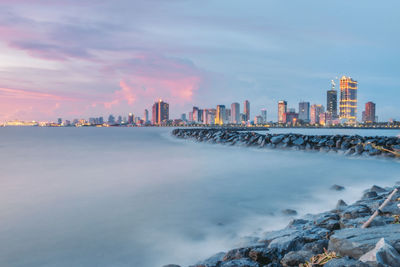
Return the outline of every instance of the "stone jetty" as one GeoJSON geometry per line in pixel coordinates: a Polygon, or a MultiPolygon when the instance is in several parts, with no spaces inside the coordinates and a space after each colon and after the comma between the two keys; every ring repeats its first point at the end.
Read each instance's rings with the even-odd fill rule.
{"type": "Polygon", "coordinates": [[[197,141],[230,145],[238,145],[265,148],[272,148],[289,149],[313,151],[322,151],[327,152],[332,151],[342,153],[346,155],[357,155],[389,157],[400,157],[400,138],[397,137],[379,136],[368,137],[356,135],[351,136],[347,135],[306,135],[290,133],[284,134],[263,134],[250,131],[237,131],[233,130],[200,128],[192,129],[174,129],[171,134],[177,137],[185,139],[192,139],[197,141]]]}
{"type": "MultiPolygon", "coordinates": [[[[248,238],[249,242],[229,251],[218,253],[205,260],[190,266],[191,267],[283,267],[293,266],[310,267],[343,267],[347,266],[358,267],[400,267],[400,207],[400,192],[396,193],[388,205],[379,212],[379,216],[374,219],[369,227],[364,229],[360,227],[384,201],[397,186],[383,188],[375,185],[365,191],[361,199],[350,205],[346,204],[343,200],[339,200],[336,206],[333,210],[317,214],[310,214],[303,217],[294,219],[283,229],[264,233],[260,236],[248,238]]],[[[178,267],[180,265],[164,265],[178,267]]]]}

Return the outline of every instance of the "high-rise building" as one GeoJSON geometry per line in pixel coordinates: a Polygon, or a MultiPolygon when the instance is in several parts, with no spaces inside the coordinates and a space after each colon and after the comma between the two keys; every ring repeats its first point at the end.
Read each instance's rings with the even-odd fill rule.
{"type": "Polygon", "coordinates": [[[154,103],[152,109],[152,123],[155,125],[159,125],[162,123],[166,123],[169,119],[169,104],[165,102],[164,102],[160,99],[159,101],[154,103]]]}
{"type": "Polygon", "coordinates": [[[339,107],[340,115],[340,119],[344,122],[350,124],[355,124],[357,120],[357,95],[358,83],[350,77],[343,76],[340,80],[340,103],[339,107]]]}
{"type": "Polygon", "coordinates": [[[261,116],[263,120],[263,123],[266,123],[267,121],[267,110],[265,109],[261,109],[261,116]]]}
{"type": "Polygon", "coordinates": [[[128,116],[128,124],[133,124],[134,122],[134,114],[133,113],[129,113],[128,116]]]}
{"type": "Polygon", "coordinates": [[[301,120],[306,123],[309,123],[310,121],[310,103],[308,102],[300,102],[299,105],[299,120],[301,120]]]}
{"type": "Polygon", "coordinates": [[[292,125],[296,124],[296,123],[298,119],[298,113],[294,112],[296,111],[290,110],[289,112],[285,112],[283,115],[283,123],[291,124],[292,125]]]}
{"type": "Polygon", "coordinates": [[[199,108],[197,107],[193,107],[192,113],[193,119],[192,117],[192,121],[196,122],[196,123],[200,121],[199,118],[199,108]]]}
{"type": "Polygon", "coordinates": [[[231,121],[231,109],[227,109],[225,110],[226,112],[225,120],[227,124],[228,123],[231,121]]]}
{"type": "Polygon", "coordinates": [[[263,124],[264,122],[263,117],[259,115],[257,116],[255,116],[254,121],[255,126],[256,125],[263,124]]]}
{"type": "Polygon", "coordinates": [[[181,119],[182,121],[186,121],[186,114],[184,113],[181,114],[181,119]]]}
{"type": "Polygon", "coordinates": [[[310,123],[313,124],[319,124],[320,120],[320,114],[324,113],[324,107],[323,105],[319,105],[315,104],[311,106],[310,113],[310,123]]]}
{"type": "Polygon", "coordinates": [[[337,118],[337,92],[335,89],[335,83],[332,79],[331,83],[332,85],[331,90],[328,90],[327,93],[327,112],[331,113],[332,120],[337,118]]]}
{"type": "Polygon", "coordinates": [[[215,123],[216,109],[205,109],[205,112],[203,113],[205,117],[204,118],[204,123],[207,124],[213,124],[215,123]]]}
{"type": "Polygon", "coordinates": [[[250,102],[247,100],[245,100],[244,103],[244,113],[246,117],[246,121],[249,121],[250,119],[250,102]]]}
{"type": "Polygon", "coordinates": [[[376,115],[375,116],[376,110],[376,104],[372,102],[367,102],[365,105],[365,109],[364,122],[367,123],[374,123],[376,115]]]}
{"type": "Polygon", "coordinates": [[[57,122],[60,126],[62,123],[62,118],[58,118],[57,121],[57,122]]]}
{"type": "Polygon", "coordinates": [[[319,114],[319,124],[323,126],[330,126],[332,123],[332,116],[331,112],[324,112],[319,114]]]}
{"type": "Polygon", "coordinates": [[[146,108],[144,111],[144,123],[148,123],[149,119],[149,112],[146,108]]]}
{"type": "Polygon", "coordinates": [[[231,123],[237,124],[241,122],[240,119],[240,104],[235,102],[231,104],[231,123]]]}
{"type": "Polygon", "coordinates": [[[108,123],[110,124],[114,124],[115,122],[115,118],[111,113],[108,118],[108,123]]]}
{"type": "Polygon", "coordinates": [[[225,109],[225,105],[218,105],[216,110],[215,123],[215,124],[222,125],[224,124],[225,120],[226,113],[225,109]]]}
{"type": "Polygon", "coordinates": [[[285,123],[284,120],[284,115],[287,111],[287,102],[283,100],[282,100],[278,102],[278,122],[281,123],[285,123]]]}

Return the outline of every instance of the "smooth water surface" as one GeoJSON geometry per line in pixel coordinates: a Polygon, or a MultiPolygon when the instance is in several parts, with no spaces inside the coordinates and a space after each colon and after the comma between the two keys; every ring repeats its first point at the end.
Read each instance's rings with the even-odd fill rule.
{"type": "Polygon", "coordinates": [[[0,128],[0,265],[9,267],[26,266],[66,267],[91,266],[126,266],[155,267],[170,263],[186,266],[222,250],[226,250],[240,243],[243,237],[282,227],[290,220],[281,216],[281,209],[294,208],[302,214],[333,208],[339,197],[349,202],[356,200],[364,189],[374,184],[385,186],[400,180],[400,165],[398,161],[373,158],[352,158],[332,153],[320,153],[274,150],[206,144],[176,139],[170,135],[171,128],[7,128],[0,128]],[[330,192],[329,187],[335,183],[347,187],[343,192],[330,192]]]}

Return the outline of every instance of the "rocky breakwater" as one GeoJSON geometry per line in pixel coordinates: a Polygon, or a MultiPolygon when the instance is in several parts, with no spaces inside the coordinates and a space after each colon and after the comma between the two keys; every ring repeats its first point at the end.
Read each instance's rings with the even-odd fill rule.
{"type": "MultiPolygon", "coordinates": [[[[340,267],[344,266],[363,267],[373,266],[375,267],[400,266],[400,210],[398,206],[400,202],[400,193],[397,192],[387,206],[380,211],[380,215],[373,220],[369,228],[362,229],[361,226],[384,201],[395,188],[382,188],[378,186],[374,186],[365,191],[361,199],[348,206],[343,200],[339,200],[337,205],[333,210],[318,214],[306,216],[302,218],[293,219],[284,229],[265,233],[261,236],[248,238],[250,242],[238,248],[225,252],[218,253],[208,259],[191,266],[192,267],[260,267],[264,266],[273,267],[284,266],[323,267],[340,267]]],[[[169,266],[179,266],[177,265],[165,265],[169,266]]]]}
{"type": "Polygon", "coordinates": [[[327,152],[332,151],[342,153],[346,155],[357,155],[393,157],[400,157],[400,138],[383,136],[366,137],[355,135],[351,136],[347,135],[320,135],[284,134],[261,134],[254,132],[249,132],[214,129],[174,129],[171,134],[177,137],[185,139],[193,139],[200,142],[206,142],[232,145],[236,145],[271,148],[291,149],[313,151],[323,151],[327,152]]]}

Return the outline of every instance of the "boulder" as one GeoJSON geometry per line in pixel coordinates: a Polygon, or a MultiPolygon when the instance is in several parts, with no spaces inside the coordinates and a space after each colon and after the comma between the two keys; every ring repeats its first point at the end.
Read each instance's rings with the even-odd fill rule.
{"type": "Polygon", "coordinates": [[[284,136],[282,135],[277,135],[279,136],[274,136],[271,138],[271,142],[272,144],[276,144],[281,143],[281,142],[284,138],[284,136]]]}
{"type": "Polygon", "coordinates": [[[384,238],[381,238],[377,243],[374,249],[373,249],[360,257],[360,261],[365,262],[376,262],[382,264],[384,264],[390,266],[400,266],[400,255],[390,244],[386,242],[384,238]]]}
{"type": "Polygon", "coordinates": [[[378,196],[378,194],[374,191],[367,191],[369,192],[365,192],[362,197],[362,199],[374,198],[378,196]]]}
{"type": "Polygon", "coordinates": [[[363,217],[371,215],[371,211],[369,207],[365,205],[359,204],[361,205],[353,205],[349,206],[341,213],[341,217],[345,219],[352,219],[360,217],[363,217]]]}
{"type": "Polygon", "coordinates": [[[296,216],[298,214],[296,210],[290,209],[284,209],[286,210],[282,210],[282,213],[285,215],[292,216],[296,216]]]}
{"type": "Polygon", "coordinates": [[[281,261],[281,263],[284,267],[293,266],[299,266],[299,264],[301,264],[309,260],[313,255],[313,253],[309,251],[299,250],[301,251],[292,251],[286,254],[281,261]]]}
{"type": "Polygon", "coordinates": [[[358,260],[352,259],[348,257],[344,257],[342,258],[336,258],[329,261],[325,264],[322,266],[327,267],[369,267],[369,265],[358,260]]]}
{"type": "Polygon", "coordinates": [[[222,264],[217,267],[257,267],[261,266],[259,264],[255,262],[250,259],[237,259],[239,260],[234,260],[226,262],[220,263],[222,264]]]}
{"type": "Polygon", "coordinates": [[[336,205],[336,210],[343,210],[348,206],[347,203],[346,203],[341,199],[339,200],[338,201],[336,205]]]}
{"type": "Polygon", "coordinates": [[[215,267],[219,266],[223,259],[226,253],[224,252],[220,252],[203,261],[199,262],[195,265],[189,267],[215,267]]]}
{"type": "Polygon", "coordinates": [[[359,228],[353,228],[338,230],[330,237],[328,249],[337,253],[342,256],[348,256],[357,259],[369,251],[373,249],[378,241],[383,238],[397,250],[400,250],[400,225],[392,224],[387,225],[363,229],[359,228]]]}
{"type": "Polygon", "coordinates": [[[336,191],[342,191],[346,188],[345,187],[335,184],[331,186],[330,189],[336,191]]]}

